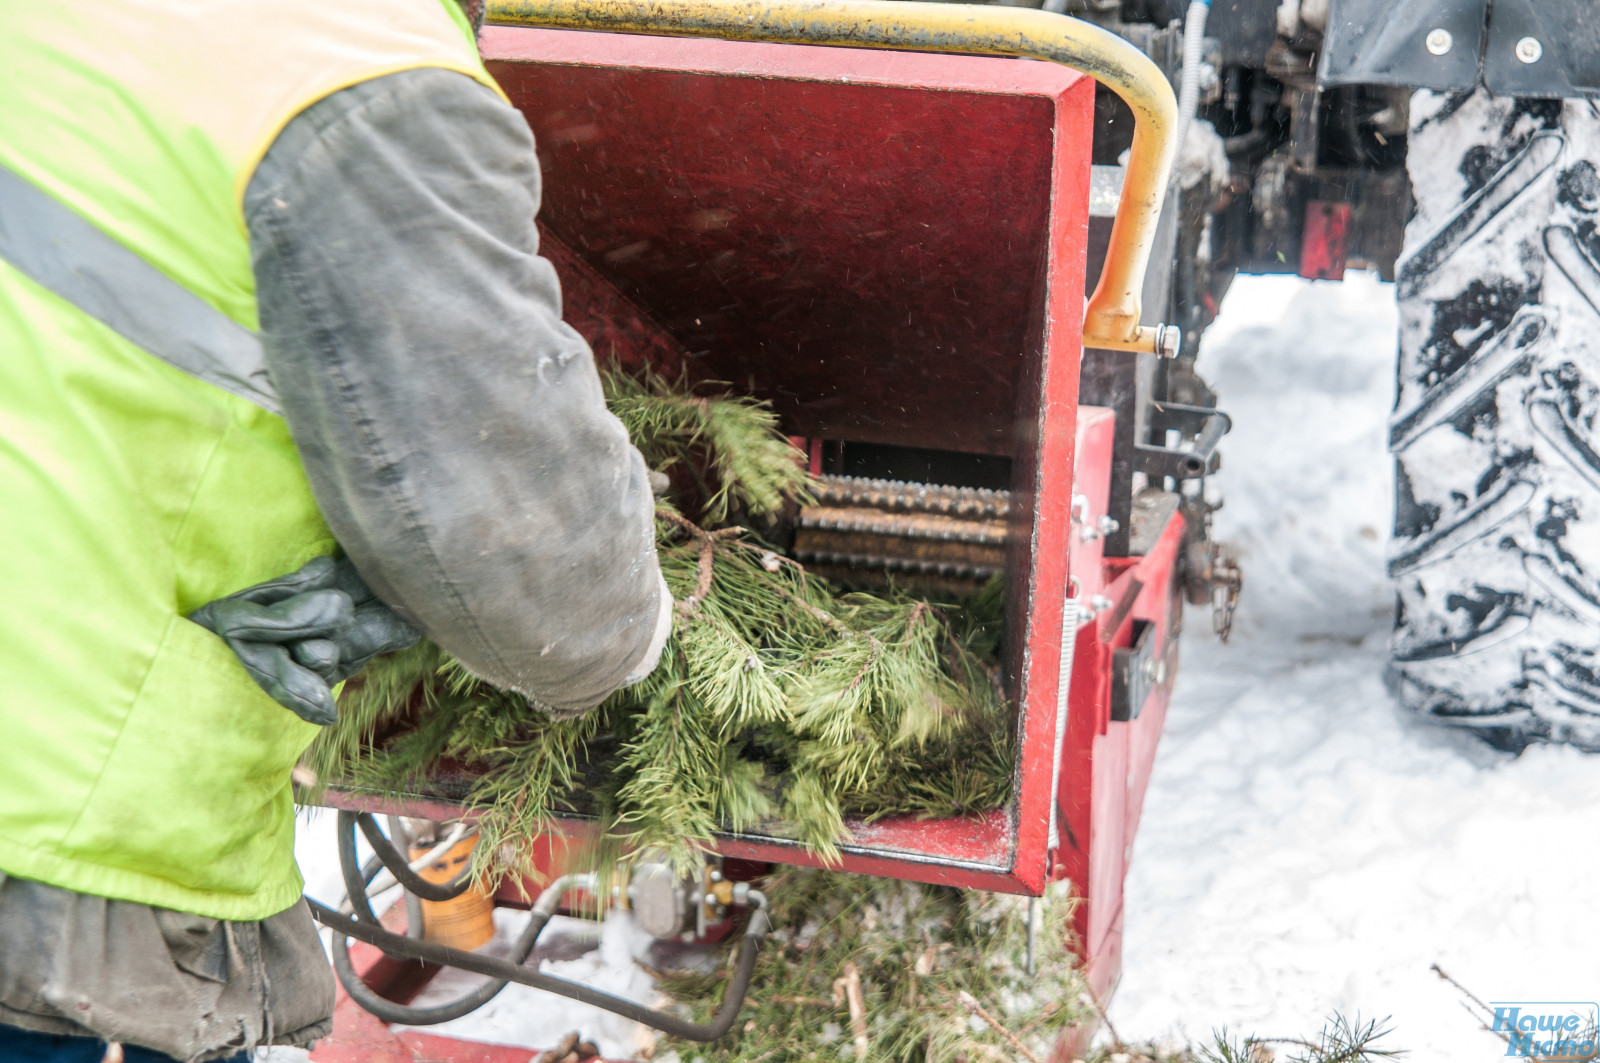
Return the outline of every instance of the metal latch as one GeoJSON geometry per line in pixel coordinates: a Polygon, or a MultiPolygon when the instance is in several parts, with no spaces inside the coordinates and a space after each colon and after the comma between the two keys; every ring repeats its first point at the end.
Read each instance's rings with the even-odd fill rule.
{"type": "Polygon", "coordinates": [[[1216,449],[1221,439],[1231,428],[1231,420],[1227,414],[1213,408],[1166,402],[1156,402],[1152,404],[1153,429],[1159,433],[1175,430],[1186,436],[1193,436],[1194,442],[1189,449],[1170,448],[1140,444],[1135,446],[1135,469],[1151,477],[1171,477],[1176,480],[1197,479],[1216,471],[1220,464],[1216,449]]]}
{"type": "Polygon", "coordinates": [[[1153,621],[1137,619],[1133,621],[1133,641],[1131,645],[1113,650],[1112,685],[1110,716],[1111,721],[1128,722],[1137,718],[1154,688],[1166,681],[1165,657],[1157,653],[1156,625],[1153,621]]]}
{"type": "Polygon", "coordinates": [[[1205,575],[1210,585],[1211,599],[1213,610],[1213,630],[1222,642],[1226,643],[1230,637],[1235,613],[1242,588],[1242,572],[1231,549],[1223,544],[1217,544],[1213,547],[1205,575]]]}

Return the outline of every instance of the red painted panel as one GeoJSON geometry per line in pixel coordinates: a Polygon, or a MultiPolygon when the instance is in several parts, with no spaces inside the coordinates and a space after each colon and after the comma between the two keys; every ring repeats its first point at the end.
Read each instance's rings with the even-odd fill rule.
{"type": "MultiPolygon", "coordinates": [[[[411,1052],[414,1063],[529,1063],[539,1054],[526,1047],[501,1046],[467,1041],[410,1031],[398,1033],[398,1039],[411,1052]]],[[[605,1063],[602,1059],[594,1063],[605,1063]]]]}
{"type": "MultiPolygon", "coordinates": [[[[935,822],[902,820],[857,826],[846,867],[1033,893],[1042,887],[1060,616],[1069,549],[1092,87],[1081,75],[1049,64],[979,58],[494,28],[483,39],[490,67],[536,131],[546,181],[541,223],[566,288],[567,314],[603,353],[737,382],[772,399],[794,435],[1008,454],[1015,459],[1016,550],[1008,575],[1018,638],[1008,670],[1018,696],[1021,743],[1015,808],[974,819],[935,822]]],[[[729,850],[761,859],[804,860],[802,851],[778,839],[728,839],[729,850]]]]}
{"type": "MultiPolygon", "coordinates": [[[[840,49],[496,28],[483,39],[491,70],[536,132],[545,180],[542,223],[675,336],[708,378],[753,382],[777,406],[796,435],[1011,454],[1018,413],[1017,383],[1029,330],[1040,316],[1055,196],[1078,208],[1072,188],[1051,187],[1059,115],[1084,120],[1089,81],[1053,64],[840,49]]],[[[1087,123],[1062,128],[1077,171],[1087,165],[1087,123]]]]}
{"type": "Polygon", "coordinates": [[[681,344],[636,303],[628,299],[611,283],[541,224],[541,253],[552,261],[561,280],[564,320],[588,340],[597,358],[604,362],[613,360],[632,369],[648,365],[672,379],[677,377],[688,358],[681,344]]]}
{"type": "Polygon", "coordinates": [[[1099,993],[1108,994],[1120,969],[1122,890],[1131,848],[1174,678],[1171,667],[1133,722],[1116,722],[1109,719],[1110,672],[1113,648],[1130,644],[1134,619],[1148,620],[1157,625],[1152,635],[1158,647],[1168,647],[1181,617],[1173,583],[1184,524],[1175,516],[1148,555],[1131,563],[1115,562],[1106,566],[1107,582],[1102,592],[1111,603],[1093,626],[1079,637],[1080,662],[1074,673],[1067,763],[1064,767],[1063,815],[1072,832],[1055,874],[1086,885],[1084,902],[1076,912],[1076,928],[1085,945],[1091,983],[1099,993]]]}
{"type": "Polygon", "coordinates": [[[1348,233],[1352,210],[1350,203],[1330,202],[1311,200],[1306,203],[1299,275],[1309,279],[1342,280],[1347,263],[1348,233]]]}
{"type": "Polygon", "coordinates": [[[1088,836],[1090,840],[1086,903],[1082,910],[1086,918],[1085,938],[1090,956],[1101,952],[1111,925],[1111,917],[1119,907],[1125,871],[1124,833],[1126,802],[1127,756],[1126,724],[1108,722],[1107,731],[1095,739],[1093,750],[1093,799],[1090,810],[1088,836]]]}

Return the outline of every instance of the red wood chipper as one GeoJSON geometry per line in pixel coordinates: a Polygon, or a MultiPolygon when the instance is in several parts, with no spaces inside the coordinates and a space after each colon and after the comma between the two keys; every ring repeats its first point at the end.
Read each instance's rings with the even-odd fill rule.
{"type": "MultiPolygon", "coordinates": [[[[1152,255],[1170,255],[1170,209],[1163,213],[1178,116],[1167,78],[1133,45],[1092,25],[1043,11],[948,4],[730,0],[520,0],[491,4],[481,44],[489,69],[534,130],[544,175],[543,248],[561,273],[567,317],[603,358],[736,385],[771,403],[819,476],[818,500],[799,515],[794,556],[824,574],[877,568],[950,585],[976,584],[1003,570],[1011,635],[1004,670],[1018,737],[1012,802],[982,817],[859,822],[841,851],[844,871],[1035,896],[1066,878],[1082,897],[1075,924],[1090,985],[1104,1001],[1119,978],[1125,868],[1174,675],[1182,596],[1214,575],[1199,491],[1227,419],[1213,409],[1157,399],[1180,345],[1177,330],[1154,322],[1168,298],[1144,268],[1152,255]],[[1131,107],[1137,129],[1125,165],[1091,167],[1097,81],[1131,107]]],[[[636,868],[629,892],[639,922],[661,937],[695,936],[751,909],[719,1029],[732,1022],[764,926],[758,877],[766,865],[815,861],[784,838],[727,834],[703,882],[684,882],[663,868],[636,868]]],[[[336,921],[343,975],[360,969],[355,1002],[391,1018],[378,999],[416,992],[416,963],[382,960],[373,948],[507,978],[615,1009],[688,1037],[716,1036],[718,1023],[697,1027],[517,965],[386,932],[362,900],[336,921]]],[[[341,814],[347,878],[357,888],[355,828],[363,829],[385,863],[425,901],[444,900],[452,887],[422,881],[378,830],[371,813],[456,821],[464,811],[441,792],[398,803],[347,789],[329,795],[341,814]]],[[[344,1000],[339,1031],[318,1058],[360,1055],[357,1012],[344,1000]]],[[[587,883],[572,875],[547,885],[534,906],[536,924],[587,883]]],[[[559,830],[582,838],[587,824],[573,816],[559,830]]],[[[553,835],[528,844],[554,853],[564,842],[553,835]]]]}

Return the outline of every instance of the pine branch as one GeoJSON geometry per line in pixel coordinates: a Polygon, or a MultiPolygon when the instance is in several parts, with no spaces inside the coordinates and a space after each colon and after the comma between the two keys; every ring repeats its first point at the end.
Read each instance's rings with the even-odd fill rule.
{"type": "Polygon", "coordinates": [[[600,846],[612,853],[658,850],[681,867],[693,866],[719,830],[767,830],[799,839],[825,860],[837,859],[848,815],[960,815],[997,807],[1009,799],[1014,758],[1010,714],[992,662],[1000,634],[1000,585],[984,589],[967,610],[938,608],[902,593],[842,595],[738,526],[717,526],[735,511],[768,517],[805,492],[809,478],[769,409],[745,397],[699,394],[651,375],[638,380],[610,372],[604,379],[609,401],[653,466],[680,470],[708,487],[690,508],[698,523],[664,500],[658,507],[658,556],[666,583],[679,604],[675,627],[656,672],[579,721],[551,721],[519,695],[490,688],[430,643],[375,663],[341,695],[341,719],[315,743],[305,763],[319,778],[400,794],[460,778],[483,833],[475,858],[480,873],[497,877],[514,869],[502,862],[524,839],[548,829],[557,810],[578,810],[601,818],[600,846]]]}
{"type": "Polygon", "coordinates": [[[778,429],[777,417],[766,405],[746,396],[696,394],[683,379],[674,384],[648,369],[639,378],[614,370],[602,375],[608,407],[622,422],[650,467],[664,471],[675,468],[710,472],[715,482],[704,501],[704,519],[713,526],[727,522],[736,507],[757,518],[775,515],[788,500],[804,498],[811,483],[804,467],[796,462],[793,448],[778,429]]]}

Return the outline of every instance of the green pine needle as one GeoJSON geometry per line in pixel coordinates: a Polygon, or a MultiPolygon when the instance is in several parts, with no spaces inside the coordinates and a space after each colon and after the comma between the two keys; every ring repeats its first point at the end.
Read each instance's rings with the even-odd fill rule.
{"type": "Polygon", "coordinates": [[[553,721],[518,696],[483,684],[430,642],[374,663],[340,694],[340,720],[311,747],[306,764],[321,779],[386,794],[440,793],[474,810],[484,837],[474,858],[489,877],[530,870],[516,843],[547,830],[558,812],[580,812],[600,819],[599,848],[618,855],[656,849],[683,868],[694,866],[719,831],[759,831],[795,838],[828,861],[838,858],[847,816],[972,814],[1009,801],[1014,760],[1011,713],[995,676],[1002,615],[998,580],[960,610],[937,606],[900,592],[842,595],[741,528],[725,526],[736,514],[767,519],[806,494],[810,479],[769,408],[744,396],[700,393],[650,374],[638,379],[613,370],[604,377],[608,400],[651,466],[695,484],[689,494],[697,524],[663,501],[657,516],[658,557],[680,612],[657,671],[580,720],[553,721]]]}
{"type": "MultiPolygon", "coordinates": [[[[848,1002],[834,987],[848,963],[858,970],[868,1027],[870,1063],[945,1063],[1023,1060],[1002,1034],[975,1017],[961,999],[966,993],[1044,1060],[1064,1027],[1093,1021],[1093,1012],[1080,1001],[1087,987],[1071,947],[1071,921],[1076,902],[1066,890],[1055,886],[1041,907],[1035,973],[1026,970],[1028,898],[796,868],[782,868],[762,885],[771,900],[772,930],[757,961],[746,1003],[732,1032],[712,1044],[671,1041],[656,1050],[660,1059],[668,1046],[686,1063],[833,1063],[854,1059],[848,1002]]],[[[705,1022],[720,1002],[727,971],[662,973],[658,985],[705,1022]]]]}

